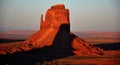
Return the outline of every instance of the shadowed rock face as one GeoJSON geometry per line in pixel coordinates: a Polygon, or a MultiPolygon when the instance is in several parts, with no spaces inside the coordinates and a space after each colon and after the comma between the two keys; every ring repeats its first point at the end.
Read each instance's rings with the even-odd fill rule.
{"type": "Polygon", "coordinates": [[[29,38],[24,42],[21,44],[16,45],[18,46],[11,48],[15,50],[11,50],[6,52],[6,48],[4,52],[4,49],[1,50],[0,48],[1,51],[0,54],[4,54],[17,52],[24,51],[28,51],[35,48],[41,48],[41,50],[44,51],[40,53],[52,54],[50,53],[57,54],[72,54],[72,53],[76,54],[80,56],[87,55],[96,55],[94,56],[98,55],[103,54],[103,51],[101,49],[93,47],[94,46],[88,45],[90,44],[86,42],[78,37],[72,33],[70,31],[70,27],[69,14],[69,10],[65,8],[66,7],[62,4],[58,4],[51,7],[51,8],[47,10],[45,18],[45,20],[43,20],[43,15],[41,15],[40,28],[40,30],[34,34],[29,37],[31,38],[29,38]],[[48,51],[50,52],[47,52],[48,51]]]}

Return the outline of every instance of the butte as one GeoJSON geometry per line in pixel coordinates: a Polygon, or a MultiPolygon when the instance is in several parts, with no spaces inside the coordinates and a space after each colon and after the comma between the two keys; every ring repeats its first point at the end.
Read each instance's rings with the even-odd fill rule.
{"type": "Polygon", "coordinates": [[[17,52],[30,51],[31,49],[42,48],[47,48],[44,50],[50,51],[52,54],[52,52],[60,54],[64,52],[66,54],[72,53],[76,55],[83,56],[96,56],[103,55],[106,53],[103,50],[97,47],[95,47],[89,44],[89,43],[78,37],[70,31],[70,22],[69,15],[70,17],[69,9],[66,9],[64,5],[65,4],[58,4],[51,7],[51,8],[47,10],[44,21],[43,19],[43,15],[41,15],[40,26],[40,30],[29,37],[28,39],[21,43],[13,44],[0,44],[0,54],[11,54],[17,52]]]}

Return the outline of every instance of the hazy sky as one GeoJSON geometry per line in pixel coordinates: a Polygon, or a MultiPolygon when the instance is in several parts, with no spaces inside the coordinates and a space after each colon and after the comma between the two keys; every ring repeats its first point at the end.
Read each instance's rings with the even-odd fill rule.
{"type": "Polygon", "coordinates": [[[5,30],[38,30],[39,28],[40,13],[45,15],[46,10],[52,6],[53,5],[58,3],[62,3],[65,4],[66,8],[68,8],[70,11],[70,16],[71,30],[74,31],[120,31],[120,12],[119,14],[120,8],[120,0],[0,0],[0,31],[5,30]]]}

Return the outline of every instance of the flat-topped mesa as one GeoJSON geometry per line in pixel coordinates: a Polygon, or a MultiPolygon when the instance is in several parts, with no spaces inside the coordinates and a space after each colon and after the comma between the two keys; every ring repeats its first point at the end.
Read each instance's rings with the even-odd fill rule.
{"type": "Polygon", "coordinates": [[[55,4],[57,5],[51,6],[51,9],[65,9],[65,8],[64,4],[55,4]]]}
{"type": "Polygon", "coordinates": [[[41,28],[39,29],[46,28],[56,28],[57,26],[57,29],[60,25],[65,24],[69,24],[67,25],[71,24],[69,22],[69,11],[67,8],[66,10],[64,4],[59,4],[52,6],[49,10],[48,8],[45,18],[45,23],[42,18],[44,17],[42,15],[41,20],[41,25],[40,23],[41,27],[40,25],[41,28]]]}

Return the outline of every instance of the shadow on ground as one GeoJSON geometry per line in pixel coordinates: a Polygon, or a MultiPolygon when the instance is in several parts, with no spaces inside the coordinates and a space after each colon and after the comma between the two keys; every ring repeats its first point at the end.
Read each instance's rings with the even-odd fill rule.
{"type": "Polygon", "coordinates": [[[116,42],[118,43],[112,43],[100,44],[94,44],[93,46],[99,47],[105,50],[119,50],[120,48],[120,42],[116,42]]]}
{"type": "Polygon", "coordinates": [[[18,39],[0,39],[0,44],[3,43],[5,44],[6,43],[16,42],[21,41],[25,41],[25,39],[20,39],[22,40],[18,39]]]}

